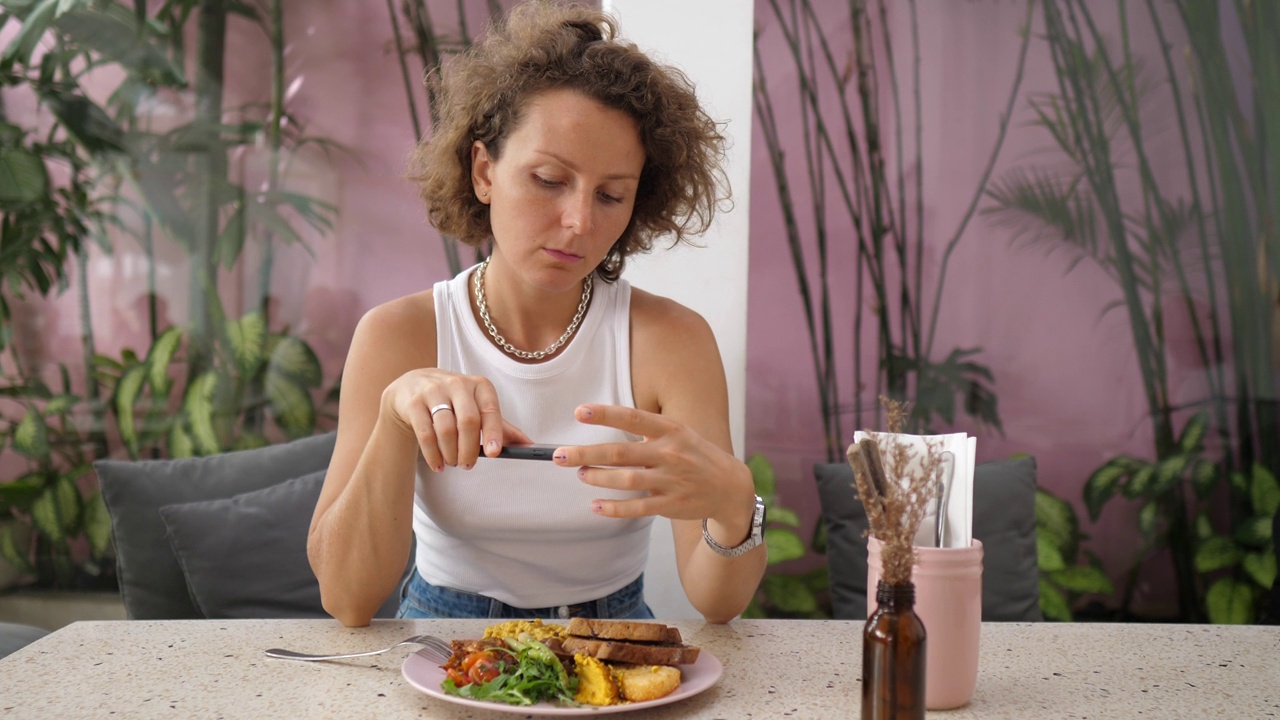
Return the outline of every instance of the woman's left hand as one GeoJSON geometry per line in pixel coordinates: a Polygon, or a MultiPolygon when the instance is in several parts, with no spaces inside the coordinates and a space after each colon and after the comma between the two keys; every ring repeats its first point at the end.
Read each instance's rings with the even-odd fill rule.
{"type": "Polygon", "coordinates": [[[579,466],[578,477],[587,484],[616,490],[648,492],[648,496],[629,500],[595,500],[592,510],[603,516],[625,518],[659,515],[678,520],[699,520],[705,518],[740,518],[755,499],[748,472],[742,462],[692,429],[667,417],[633,408],[605,405],[581,405],[575,411],[576,418],[585,424],[609,426],[643,437],[644,441],[561,447],[557,449],[553,461],[560,466],[579,466]]]}

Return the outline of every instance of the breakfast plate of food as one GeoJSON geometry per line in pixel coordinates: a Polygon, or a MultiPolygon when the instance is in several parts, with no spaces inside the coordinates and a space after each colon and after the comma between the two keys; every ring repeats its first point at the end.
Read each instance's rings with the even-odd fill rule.
{"type": "Polygon", "coordinates": [[[535,621],[509,621],[488,627],[482,638],[451,640],[452,656],[442,664],[424,654],[410,654],[402,666],[402,675],[412,687],[440,700],[478,708],[541,716],[566,716],[624,712],[676,702],[696,695],[715,685],[723,673],[722,663],[708,652],[684,643],[677,628],[651,622],[598,620],[574,618],[565,626],[535,621]]]}

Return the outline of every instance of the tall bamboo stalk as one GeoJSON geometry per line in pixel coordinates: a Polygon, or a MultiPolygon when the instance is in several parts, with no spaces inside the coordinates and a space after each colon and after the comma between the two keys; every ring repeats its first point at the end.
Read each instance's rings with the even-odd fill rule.
{"type": "MultiPolygon", "coordinates": [[[[219,143],[214,143],[194,160],[196,181],[201,189],[195,193],[196,205],[192,210],[195,236],[191,240],[189,301],[192,332],[188,349],[188,380],[195,378],[212,364],[214,321],[214,307],[219,270],[216,260],[216,248],[219,231],[219,217],[216,184],[227,176],[227,161],[225,152],[219,143]]],[[[227,9],[225,0],[203,0],[198,13],[197,46],[195,76],[196,122],[210,128],[220,126],[223,109],[227,9]]]]}

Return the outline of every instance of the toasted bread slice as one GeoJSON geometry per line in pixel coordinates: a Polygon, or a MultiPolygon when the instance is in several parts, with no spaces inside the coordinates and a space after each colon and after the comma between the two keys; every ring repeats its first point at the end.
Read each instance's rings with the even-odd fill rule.
{"type": "Polygon", "coordinates": [[[678,645],[682,644],[682,638],[678,629],[659,623],[581,618],[571,618],[567,629],[568,635],[590,638],[639,642],[652,642],[678,645]]]}
{"type": "Polygon", "coordinates": [[[564,651],[576,654],[580,653],[606,661],[646,665],[664,665],[668,666],[692,664],[696,661],[700,651],[698,647],[664,644],[647,644],[570,636],[563,641],[564,651]]]}
{"type": "Polygon", "coordinates": [[[680,669],[671,666],[615,664],[613,668],[613,676],[624,699],[631,702],[640,702],[659,699],[672,693],[680,686],[682,677],[680,669]]]}

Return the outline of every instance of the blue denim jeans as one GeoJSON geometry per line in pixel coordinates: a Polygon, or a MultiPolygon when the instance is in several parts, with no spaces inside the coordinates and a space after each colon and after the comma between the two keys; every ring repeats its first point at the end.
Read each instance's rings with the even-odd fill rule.
{"type": "Polygon", "coordinates": [[[621,589],[605,597],[577,604],[536,608],[518,608],[487,596],[428,584],[415,570],[403,589],[401,602],[397,617],[408,619],[458,618],[523,619],[566,620],[572,617],[647,620],[655,617],[643,598],[643,575],[621,589]]]}

